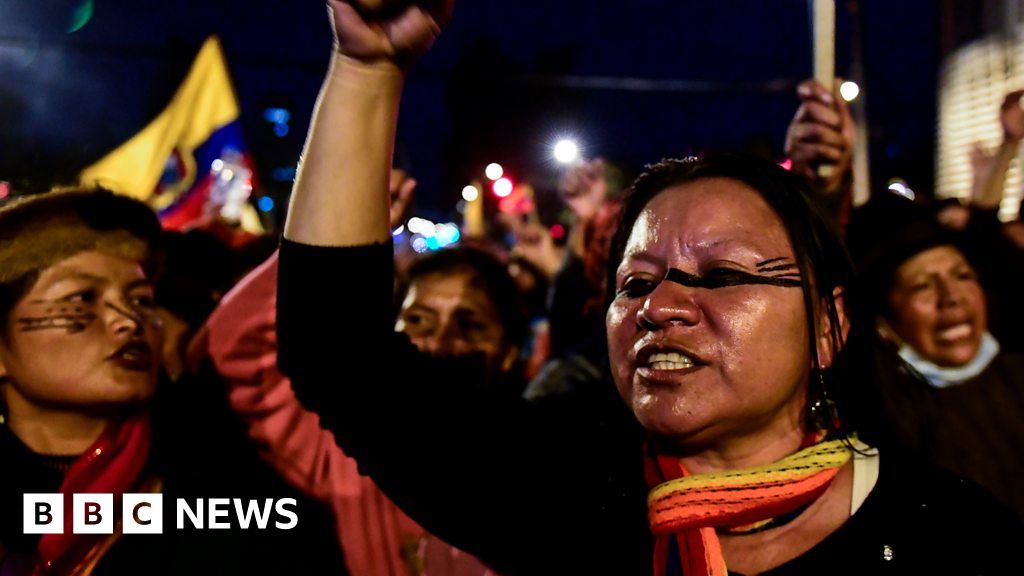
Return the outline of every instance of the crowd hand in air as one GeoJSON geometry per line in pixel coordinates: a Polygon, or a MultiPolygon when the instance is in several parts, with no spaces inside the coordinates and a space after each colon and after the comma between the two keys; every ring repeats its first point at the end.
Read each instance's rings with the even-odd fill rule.
{"type": "Polygon", "coordinates": [[[328,4],[335,33],[335,46],[338,52],[352,59],[364,62],[390,62],[406,68],[428,49],[441,33],[442,28],[452,16],[453,0],[440,0],[428,6],[406,2],[383,0],[355,0],[349,1],[329,0],[328,4]]]}
{"type": "Polygon", "coordinates": [[[389,193],[389,177],[398,110],[405,74],[409,67],[438,37],[443,26],[451,17],[454,0],[441,0],[429,5],[396,1],[366,0],[330,0],[327,4],[334,35],[334,55],[317,104],[295,186],[285,236],[291,241],[322,246],[347,246],[387,241],[390,237],[393,212],[389,193]]]}
{"type": "Polygon", "coordinates": [[[1000,107],[999,118],[1003,133],[1003,141],[996,151],[989,151],[979,142],[975,143],[970,152],[970,160],[973,176],[970,203],[976,207],[984,209],[993,209],[998,207],[1004,194],[1006,174],[1024,136],[1024,109],[1021,104],[1021,99],[1024,94],[1024,89],[1007,93],[1000,107]]]}
{"type": "MultiPolygon", "coordinates": [[[[850,180],[855,139],[855,126],[847,103],[834,91],[830,91],[815,80],[806,80],[799,85],[797,91],[801,104],[788,128],[785,145],[785,152],[792,161],[794,172],[803,177],[819,192],[830,195],[841,191],[850,180]]],[[[842,82],[837,79],[836,87],[842,82]]]]}
{"type": "Polygon", "coordinates": [[[525,219],[520,215],[516,214],[500,213],[498,217],[503,226],[512,233],[514,240],[511,252],[512,257],[521,257],[541,270],[549,280],[554,277],[561,265],[565,254],[555,243],[549,232],[544,225],[535,219],[525,219]]]}

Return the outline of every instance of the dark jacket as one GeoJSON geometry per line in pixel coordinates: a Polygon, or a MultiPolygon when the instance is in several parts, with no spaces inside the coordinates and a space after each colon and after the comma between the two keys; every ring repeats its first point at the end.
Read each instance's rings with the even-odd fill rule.
{"type": "MultiPolygon", "coordinates": [[[[164,529],[162,535],[122,535],[106,553],[93,572],[96,576],[130,574],[188,575],[315,574],[345,575],[346,571],[329,516],[317,505],[298,496],[257,459],[255,452],[249,447],[240,424],[228,410],[221,389],[208,381],[163,382],[153,403],[151,448],[143,477],[159,479],[162,484],[164,529]],[[183,531],[176,528],[175,501],[184,497],[194,510],[198,499],[222,498],[265,499],[295,498],[298,524],[290,531],[273,528],[275,520],[289,520],[272,514],[269,529],[240,529],[233,510],[226,520],[232,524],[232,529],[193,529],[187,519],[183,531]]],[[[22,534],[22,495],[26,493],[58,493],[69,461],[34,454],[5,425],[0,428],[0,575],[26,574],[32,564],[39,536],[22,534]]]]}
{"type": "MultiPolygon", "coordinates": [[[[439,360],[421,354],[387,322],[393,281],[391,247],[387,244],[349,248],[317,248],[284,241],[280,255],[278,332],[281,364],[301,402],[318,413],[342,446],[396,503],[431,532],[476,555],[505,574],[650,574],[653,542],[646,520],[646,487],[642,472],[643,432],[624,406],[611,395],[600,409],[576,412],[495,397],[475,384],[483,377],[479,359],[439,360]]],[[[859,512],[834,534],[799,558],[779,568],[774,574],[869,573],[917,574],[930,572],[995,574],[1010,570],[1011,546],[1024,538],[1017,522],[972,485],[917,466],[895,455],[883,457],[880,481],[859,512]]]]}

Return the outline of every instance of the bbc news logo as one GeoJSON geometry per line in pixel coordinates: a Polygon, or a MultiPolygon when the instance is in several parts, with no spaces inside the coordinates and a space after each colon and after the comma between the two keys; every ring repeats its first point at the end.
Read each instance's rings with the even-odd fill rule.
{"type": "MultiPolygon", "coordinates": [[[[184,499],[179,497],[175,502],[175,529],[269,529],[291,530],[298,525],[295,498],[252,500],[234,498],[184,499]]],[[[163,495],[150,493],[140,494],[124,493],[122,497],[121,526],[123,534],[162,534],[164,529],[163,495]]],[[[76,534],[112,534],[114,530],[114,494],[72,494],[72,532],[76,534]]],[[[64,494],[35,493],[23,495],[23,530],[25,534],[63,534],[65,525],[64,494]]]]}

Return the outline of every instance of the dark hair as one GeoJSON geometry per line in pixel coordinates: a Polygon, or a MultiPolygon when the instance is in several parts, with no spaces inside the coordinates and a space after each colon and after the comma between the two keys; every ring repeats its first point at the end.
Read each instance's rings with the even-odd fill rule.
{"type": "Polygon", "coordinates": [[[0,207],[0,274],[0,319],[5,325],[13,306],[33,287],[43,269],[78,251],[96,248],[107,240],[116,241],[121,238],[130,238],[141,242],[140,259],[147,275],[153,278],[159,267],[159,242],[162,230],[159,221],[151,208],[140,201],[104,190],[80,189],[67,189],[13,199],[0,207]],[[54,232],[59,230],[69,233],[57,241],[54,232]]]}
{"type": "Polygon", "coordinates": [[[933,248],[946,245],[957,248],[969,260],[973,260],[959,235],[938,223],[935,211],[929,206],[921,205],[899,194],[884,192],[874,196],[871,200],[854,212],[847,234],[847,242],[859,273],[860,301],[864,307],[861,311],[866,321],[877,316],[890,316],[888,294],[894,285],[897,271],[902,264],[916,255],[933,248]]]}
{"type": "MultiPolygon", "coordinates": [[[[755,156],[735,153],[716,153],[682,160],[666,160],[647,167],[634,183],[625,199],[619,226],[613,238],[610,256],[607,297],[610,303],[615,293],[615,276],[633,227],[643,209],[655,196],[671,187],[708,178],[725,178],[743,183],[757,191],[782,221],[794,250],[803,283],[804,306],[808,323],[808,342],[813,364],[807,399],[809,426],[822,426],[831,432],[844,435],[854,430],[873,438],[875,419],[873,405],[858,388],[865,384],[860,375],[865,359],[874,364],[867,341],[851,323],[849,335],[844,342],[833,291],[837,287],[849,287],[854,279],[853,267],[842,243],[801,179],[771,162],[755,156]],[[830,322],[833,349],[838,351],[831,367],[822,370],[818,356],[816,327],[820,312],[826,314],[830,322]]],[[[848,319],[856,316],[849,311],[856,305],[844,291],[844,306],[848,319]]]]}
{"type": "Polygon", "coordinates": [[[406,272],[404,293],[417,278],[430,274],[440,274],[451,273],[461,270],[470,270],[474,276],[474,283],[483,289],[494,305],[502,322],[505,344],[516,346],[523,345],[529,329],[529,321],[524,300],[515,282],[502,262],[490,253],[476,248],[462,246],[440,250],[423,256],[413,262],[406,272]]]}

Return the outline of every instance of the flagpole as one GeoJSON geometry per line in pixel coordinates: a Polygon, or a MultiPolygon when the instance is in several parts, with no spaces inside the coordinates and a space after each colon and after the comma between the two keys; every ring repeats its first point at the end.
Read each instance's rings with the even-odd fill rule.
{"type": "MultiPolygon", "coordinates": [[[[834,90],[835,74],[835,33],[836,11],[835,0],[811,0],[811,17],[813,44],[813,73],[815,80],[829,90],[834,90]]],[[[818,175],[822,178],[829,178],[834,170],[835,166],[828,164],[822,164],[817,167],[818,175]]]]}

